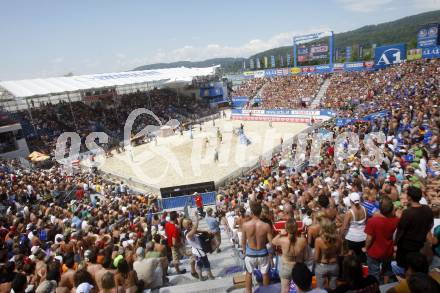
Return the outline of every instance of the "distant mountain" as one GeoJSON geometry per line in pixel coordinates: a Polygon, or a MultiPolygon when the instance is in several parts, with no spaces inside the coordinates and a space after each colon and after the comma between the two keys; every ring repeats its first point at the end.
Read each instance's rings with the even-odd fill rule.
{"type": "Polygon", "coordinates": [[[141,66],[134,69],[135,70],[148,70],[168,68],[185,67],[208,67],[216,65],[220,65],[222,69],[228,72],[233,72],[237,71],[241,69],[243,65],[243,60],[247,60],[244,58],[213,58],[215,59],[210,59],[202,61],[181,61],[169,63],[159,63],[141,66]],[[238,64],[238,68],[235,68],[235,64],[238,64]]]}
{"type": "MultiPolygon", "coordinates": [[[[397,20],[376,25],[368,25],[355,30],[334,34],[335,48],[344,48],[348,46],[362,46],[369,49],[374,44],[380,45],[387,44],[399,43],[403,42],[408,44],[408,48],[416,48],[416,38],[418,29],[423,25],[435,22],[440,22],[440,10],[436,10],[402,18],[397,20]]],[[[248,58],[219,58],[193,62],[191,61],[182,61],[170,63],[161,63],[141,66],[133,70],[141,70],[167,68],[178,67],[182,66],[189,67],[206,67],[216,65],[221,65],[223,73],[229,73],[240,72],[243,67],[243,60],[247,61],[252,58],[261,58],[264,56],[285,56],[289,53],[292,53],[292,46],[284,46],[258,53],[248,58]]],[[[324,40],[316,40],[319,42],[324,40]]]]}

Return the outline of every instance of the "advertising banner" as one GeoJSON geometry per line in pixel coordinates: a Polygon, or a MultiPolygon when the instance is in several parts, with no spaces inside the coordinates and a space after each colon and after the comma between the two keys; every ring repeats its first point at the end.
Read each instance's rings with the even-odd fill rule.
{"type": "Polygon", "coordinates": [[[376,47],[375,51],[374,64],[374,68],[383,68],[393,64],[398,64],[406,60],[406,44],[402,43],[398,44],[390,45],[386,46],[376,47]]]}
{"type": "Polygon", "coordinates": [[[308,55],[309,53],[309,48],[304,46],[300,46],[302,47],[298,47],[298,55],[308,55]]]}
{"type": "Polygon", "coordinates": [[[310,50],[312,54],[319,53],[324,53],[328,52],[328,46],[326,45],[320,45],[316,46],[312,46],[310,49],[310,50]]]}
{"type": "Polygon", "coordinates": [[[330,72],[331,70],[331,68],[329,64],[324,64],[326,65],[319,65],[315,66],[315,72],[318,73],[323,73],[330,72]]]}
{"type": "Polygon", "coordinates": [[[272,77],[276,76],[276,69],[268,69],[264,71],[264,76],[267,77],[272,77]]]}
{"type": "Polygon", "coordinates": [[[365,61],[364,64],[366,69],[373,69],[374,67],[374,61],[365,61]]]}
{"type": "Polygon", "coordinates": [[[345,71],[355,71],[364,70],[365,66],[364,67],[364,62],[349,62],[345,63],[345,71]]]}
{"type": "Polygon", "coordinates": [[[222,96],[223,94],[223,88],[221,87],[213,87],[209,88],[201,88],[200,91],[200,96],[203,97],[211,97],[222,96]]]}
{"type": "Polygon", "coordinates": [[[297,67],[292,67],[294,68],[290,68],[290,72],[293,76],[294,75],[301,73],[301,68],[297,67]]]}
{"type": "Polygon", "coordinates": [[[257,70],[259,71],[254,71],[254,77],[257,78],[261,78],[265,76],[265,71],[263,70],[257,70]]]}
{"type": "Polygon", "coordinates": [[[310,60],[309,55],[309,48],[304,46],[302,46],[298,48],[298,56],[297,58],[299,62],[305,62],[309,60],[310,60]]]}
{"type": "Polygon", "coordinates": [[[328,50],[329,50],[327,45],[324,44],[323,46],[322,44],[317,46],[312,46],[310,49],[310,53],[312,61],[313,60],[321,59],[325,59],[329,56],[327,56],[328,50]]]}
{"type": "Polygon", "coordinates": [[[352,53],[352,48],[349,46],[347,46],[345,52],[346,53],[345,56],[346,61],[349,61],[351,59],[352,53]]]}
{"type": "Polygon", "coordinates": [[[315,66],[305,66],[301,68],[301,71],[304,73],[311,73],[315,72],[315,66]]]}
{"type": "Polygon", "coordinates": [[[232,114],[231,119],[238,120],[266,121],[279,121],[303,123],[309,123],[312,117],[316,122],[319,122],[330,119],[332,115],[326,115],[330,113],[325,112],[318,110],[301,110],[303,109],[295,110],[273,109],[266,109],[268,110],[260,109],[253,110],[245,109],[232,109],[231,112],[232,114]]]}
{"type": "Polygon", "coordinates": [[[439,24],[437,23],[433,23],[435,24],[430,24],[423,27],[418,31],[417,40],[417,45],[419,48],[432,47],[438,45],[439,33],[439,24]]]}
{"type": "Polygon", "coordinates": [[[289,75],[289,69],[287,68],[278,68],[280,69],[276,69],[276,76],[285,76],[289,75]]]}
{"type": "Polygon", "coordinates": [[[414,49],[408,50],[407,56],[407,60],[417,60],[422,58],[422,49],[418,48],[420,49],[414,49]]]}
{"type": "Polygon", "coordinates": [[[254,77],[255,71],[244,71],[243,74],[245,77],[254,77]]]}
{"type": "Polygon", "coordinates": [[[433,46],[435,47],[423,48],[422,53],[422,58],[432,59],[436,58],[440,58],[440,46],[433,46]]]}
{"type": "Polygon", "coordinates": [[[337,72],[341,72],[344,71],[344,63],[335,63],[333,66],[333,71],[337,72]]]}

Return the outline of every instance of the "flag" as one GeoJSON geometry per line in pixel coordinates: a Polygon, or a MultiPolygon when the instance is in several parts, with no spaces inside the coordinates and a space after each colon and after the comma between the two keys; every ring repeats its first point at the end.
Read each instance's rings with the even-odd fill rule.
{"type": "Polygon", "coordinates": [[[264,68],[267,68],[268,66],[268,57],[266,56],[264,56],[264,68]]]}
{"type": "Polygon", "coordinates": [[[282,54],[280,57],[280,66],[283,67],[284,67],[284,62],[282,54]]]}
{"type": "Polygon", "coordinates": [[[256,65],[257,69],[260,69],[261,68],[260,59],[258,58],[256,58],[256,65]]]}
{"type": "Polygon", "coordinates": [[[250,69],[254,69],[254,59],[250,59],[250,69]]]}
{"type": "Polygon", "coordinates": [[[272,55],[271,58],[271,66],[273,69],[276,65],[275,60],[275,56],[272,55]]]}
{"type": "Polygon", "coordinates": [[[352,54],[352,49],[349,45],[348,47],[347,45],[345,53],[346,57],[345,56],[346,61],[350,61],[352,54]]]}
{"type": "Polygon", "coordinates": [[[289,54],[287,54],[286,59],[286,65],[289,66],[290,66],[291,62],[291,55],[289,54]]]}

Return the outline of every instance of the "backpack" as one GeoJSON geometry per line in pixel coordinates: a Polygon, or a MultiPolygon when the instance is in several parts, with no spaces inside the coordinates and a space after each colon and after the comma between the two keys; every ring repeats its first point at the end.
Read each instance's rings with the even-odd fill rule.
{"type": "Polygon", "coordinates": [[[201,233],[197,235],[198,239],[203,252],[208,254],[213,252],[211,243],[212,237],[210,234],[206,233],[201,233]]]}

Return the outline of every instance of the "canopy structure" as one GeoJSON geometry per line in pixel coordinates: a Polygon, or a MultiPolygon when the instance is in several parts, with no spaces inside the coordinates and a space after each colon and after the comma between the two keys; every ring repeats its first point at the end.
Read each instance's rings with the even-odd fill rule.
{"type": "Polygon", "coordinates": [[[124,72],[116,73],[107,73],[99,74],[64,77],[59,77],[40,79],[34,79],[11,81],[4,81],[0,82],[0,87],[4,89],[17,100],[30,98],[57,95],[95,89],[114,88],[139,84],[140,85],[148,83],[159,83],[164,84],[176,82],[191,82],[194,77],[213,75],[217,66],[205,68],[187,68],[183,67],[177,68],[124,72]]]}

